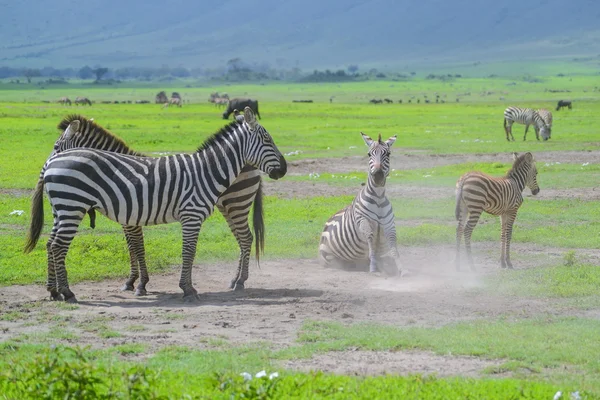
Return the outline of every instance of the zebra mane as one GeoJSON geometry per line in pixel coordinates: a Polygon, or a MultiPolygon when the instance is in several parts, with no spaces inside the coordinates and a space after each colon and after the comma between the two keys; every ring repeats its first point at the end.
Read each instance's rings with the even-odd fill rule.
{"type": "Polygon", "coordinates": [[[526,164],[530,164],[533,160],[533,156],[532,154],[528,152],[521,155],[517,157],[517,158],[514,162],[512,168],[506,173],[506,177],[509,178],[511,177],[526,164]]]}
{"type": "Polygon", "coordinates": [[[198,148],[196,152],[199,153],[205,150],[214,146],[214,144],[219,142],[221,138],[227,137],[231,135],[235,130],[234,128],[243,124],[234,119],[233,121],[223,127],[217,132],[205,140],[198,148]]]}
{"type": "Polygon", "coordinates": [[[122,149],[138,156],[144,156],[143,154],[132,150],[122,139],[117,136],[88,118],[78,114],[72,114],[67,116],[58,124],[57,128],[62,132],[66,130],[70,123],[75,120],[79,120],[81,125],[79,131],[83,134],[89,137],[93,136],[96,138],[96,142],[104,142],[111,143],[122,146],[122,149]]]}

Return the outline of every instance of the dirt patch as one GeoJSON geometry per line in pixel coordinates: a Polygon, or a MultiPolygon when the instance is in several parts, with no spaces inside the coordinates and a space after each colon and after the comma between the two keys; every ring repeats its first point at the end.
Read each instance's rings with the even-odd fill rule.
{"type": "Polygon", "coordinates": [[[473,377],[482,376],[481,372],[488,367],[498,366],[502,363],[497,360],[483,360],[477,357],[441,356],[430,352],[410,351],[384,352],[362,351],[343,351],[316,355],[311,360],[299,360],[289,361],[285,364],[286,368],[303,371],[320,370],[331,373],[362,376],[387,374],[400,375],[418,374],[444,376],[451,376],[456,375],[473,377]]]}

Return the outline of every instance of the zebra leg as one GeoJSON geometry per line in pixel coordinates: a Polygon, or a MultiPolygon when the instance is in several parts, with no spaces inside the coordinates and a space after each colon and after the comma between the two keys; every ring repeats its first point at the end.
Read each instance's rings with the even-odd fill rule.
{"type": "Polygon", "coordinates": [[[77,303],[74,293],[69,289],[68,278],[65,263],[65,259],[70,245],[85,214],[85,211],[79,215],[66,215],[61,219],[59,214],[57,219],[58,225],[54,239],[50,245],[54,260],[57,283],[57,291],[64,296],[64,301],[71,303],[77,303]]]}
{"type": "Polygon", "coordinates": [[[505,123],[504,125],[507,142],[508,140],[510,143],[511,139],[510,140],[511,137],[513,142],[514,141],[514,137],[512,133],[512,121],[507,121],[505,118],[505,123]],[[509,137],[510,134],[510,138],[509,137]]]}
{"type": "Polygon", "coordinates": [[[465,245],[467,256],[468,262],[472,271],[476,270],[475,268],[471,252],[471,239],[472,233],[480,217],[482,211],[472,211],[469,213],[469,217],[466,224],[464,228],[464,235],[465,245]]]}
{"type": "Polygon", "coordinates": [[[501,238],[501,261],[500,259],[501,268],[513,269],[513,266],[510,260],[510,244],[512,236],[512,230],[513,224],[516,218],[516,210],[510,213],[501,215],[501,223],[502,227],[501,238]]]}
{"type": "Polygon", "coordinates": [[[541,140],[540,139],[539,134],[539,129],[538,127],[534,125],[534,130],[536,137],[537,141],[541,140]]]}
{"type": "Polygon", "coordinates": [[[464,225],[462,220],[459,220],[457,224],[456,233],[456,242],[455,263],[455,267],[457,271],[460,271],[460,248],[462,235],[464,234],[464,225]]]}
{"type": "Polygon", "coordinates": [[[131,266],[130,276],[121,290],[134,290],[134,284],[138,277],[141,275],[140,281],[135,291],[135,296],[142,296],[147,294],[146,285],[149,281],[149,276],[145,259],[145,250],[142,227],[134,226],[123,226],[130,254],[131,266]]]}
{"type": "Polygon", "coordinates": [[[240,254],[238,264],[238,268],[235,276],[230,283],[229,288],[235,290],[243,290],[245,281],[248,279],[249,260],[253,238],[247,223],[251,204],[251,202],[236,214],[236,220],[242,221],[238,226],[226,208],[220,202],[216,204],[218,209],[222,214],[226,220],[230,229],[235,237],[240,249],[240,254]]]}
{"type": "Polygon", "coordinates": [[[527,131],[528,133],[529,124],[526,124],[525,132],[524,134],[523,141],[527,140],[526,139],[527,131]]]}
{"type": "Polygon", "coordinates": [[[188,302],[198,300],[197,290],[193,287],[192,280],[192,269],[194,258],[196,253],[197,243],[202,221],[199,216],[185,216],[181,218],[183,242],[182,245],[182,267],[179,287],[184,291],[184,301],[188,302]]]}
{"type": "MultiPolygon", "coordinates": [[[[52,244],[55,238],[57,229],[56,224],[54,225],[46,246],[47,252],[47,260],[48,264],[47,273],[47,282],[46,286],[51,296],[51,300],[58,301],[62,301],[63,299],[62,295],[58,291],[56,277],[55,265],[54,258],[54,254],[52,250],[52,244]]],[[[56,220],[56,214],[55,216],[55,222],[56,220]]]]}

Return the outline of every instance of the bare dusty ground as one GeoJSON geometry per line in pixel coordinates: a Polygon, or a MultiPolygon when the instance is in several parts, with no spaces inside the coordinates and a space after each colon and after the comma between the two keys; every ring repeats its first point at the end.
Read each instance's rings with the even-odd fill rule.
{"type": "MultiPolygon", "coordinates": [[[[123,270],[123,279],[81,283],[71,286],[79,301],[78,307],[68,307],[47,300],[47,293],[42,285],[15,286],[3,287],[0,294],[0,342],[27,334],[53,341],[96,347],[108,347],[131,343],[145,343],[151,351],[167,345],[209,348],[219,342],[235,345],[267,342],[278,348],[294,345],[304,322],[310,320],[337,321],[344,324],[374,322],[399,327],[434,327],[481,318],[510,317],[524,318],[542,315],[574,315],[582,312],[554,300],[539,299],[500,295],[484,284],[485,277],[498,272],[499,243],[474,243],[474,254],[479,270],[456,272],[453,265],[454,251],[453,246],[401,247],[404,276],[390,279],[361,272],[350,272],[323,268],[314,260],[287,259],[264,261],[258,269],[254,264],[244,292],[231,292],[226,287],[234,272],[234,264],[204,264],[199,259],[194,271],[194,282],[202,297],[198,304],[186,304],[178,287],[179,269],[174,267],[171,273],[151,276],[148,296],[140,297],[119,290],[128,272],[123,270]],[[77,339],[60,336],[66,331],[76,333],[77,339]],[[120,336],[102,335],[108,331],[119,332],[120,336]]],[[[436,373],[440,375],[479,375],[484,368],[499,364],[503,360],[484,360],[477,358],[435,354],[422,351],[369,352],[348,350],[343,352],[320,354],[308,360],[282,362],[281,367],[303,370],[316,369],[347,374],[416,373],[436,373]]],[[[516,268],[539,267],[563,256],[566,250],[516,243],[511,247],[516,268]]],[[[317,171],[353,171],[363,169],[365,160],[349,158],[340,162],[307,160],[290,163],[290,173],[307,173],[317,171]]],[[[412,168],[468,161],[473,157],[461,156],[436,157],[420,155],[407,155],[405,166],[412,168]]],[[[273,195],[278,191],[284,197],[304,196],[306,192],[316,193],[312,182],[285,184],[283,179],[277,186],[266,186],[266,194],[273,195]]],[[[535,155],[540,159],[568,162],[584,158],[591,162],[600,162],[600,152],[566,153],[535,155]]],[[[389,196],[432,197],[432,189],[415,187],[407,193],[405,188],[391,190],[389,196]]],[[[357,188],[330,188],[322,194],[356,194],[357,188]]],[[[598,262],[598,252],[582,250],[582,253],[598,262]]],[[[597,196],[596,190],[578,191],[584,197],[597,196]]],[[[476,158],[494,162],[500,156],[486,155],[476,158]]],[[[449,193],[440,188],[438,196],[453,196],[453,187],[449,193]]],[[[550,194],[560,198],[559,192],[550,194]]]]}

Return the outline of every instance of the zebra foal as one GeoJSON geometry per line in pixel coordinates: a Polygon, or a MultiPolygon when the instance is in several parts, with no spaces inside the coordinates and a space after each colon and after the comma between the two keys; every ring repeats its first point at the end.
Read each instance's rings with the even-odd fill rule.
{"type": "MultiPolygon", "coordinates": [[[[237,177],[245,165],[249,164],[267,173],[274,180],[284,176],[287,170],[286,162],[267,131],[258,123],[252,110],[247,107],[244,111],[244,123],[232,122],[203,143],[195,154],[183,154],[154,158],[127,155],[93,149],[77,148],[58,153],[47,161],[42,171],[43,179],[38,181],[32,202],[32,217],[25,252],[31,251],[38,241],[43,225],[43,191],[45,185],[54,217],[54,225],[47,244],[49,282],[56,281],[56,286],[47,285],[53,299],[75,302],[75,296],[69,288],[64,261],[70,244],[85,214],[94,209],[126,227],[137,227],[175,222],[181,222],[183,239],[182,254],[182,270],[179,284],[186,300],[197,299],[197,290],[192,286],[191,269],[196,250],[198,236],[202,223],[212,211],[220,196],[237,177]]],[[[79,128],[79,121],[73,121],[71,129],[76,132],[79,128]]]]}
{"type": "MultiPolygon", "coordinates": [[[[240,255],[236,274],[230,282],[229,288],[236,290],[243,290],[249,274],[249,261],[253,240],[256,246],[255,253],[258,262],[260,256],[260,252],[264,250],[264,228],[261,171],[250,165],[246,165],[236,179],[227,190],[220,195],[216,205],[217,209],[222,213],[236,240],[240,249],[240,255]],[[249,219],[251,207],[253,211],[253,222],[254,238],[250,230],[249,219]]],[[[65,117],[59,124],[57,128],[63,132],[55,143],[53,152],[51,156],[71,148],[80,147],[91,148],[125,154],[141,156],[145,155],[135,151],[127,146],[122,140],[96,123],[80,115],[75,114],[65,117]],[[79,130],[73,130],[70,123],[76,120],[80,122],[79,130]]],[[[136,280],[142,277],[135,291],[135,295],[145,295],[149,276],[147,271],[142,227],[123,227],[130,256],[130,275],[122,289],[133,291],[136,280]]],[[[91,221],[91,228],[95,223],[95,213],[92,208],[89,213],[91,221]]],[[[244,115],[238,115],[238,123],[244,123],[244,115]]],[[[49,287],[55,286],[55,282],[48,282],[49,287]]]]}
{"type": "Polygon", "coordinates": [[[396,135],[383,142],[380,134],[377,141],[364,134],[360,133],[369,149],[369,172],[366,186],[362,188],[351,204],[333,215],[326,223],[322,233],[319,248],[319,258],[322,265],[327,266],[338,266],[344,268],[356,267],[361,268],[368,259],[370,273],[381,271],[389,275],[396,276],[400,274],[396,261],[398,255],[394,217],[392,206],[385,194],[385,185],[390,169],[390,149],[396,139],[396,135]]]}
{"type": "Polygon", "coordinates": [[[519,208],[523,202],[522,191],[528,186],[534,196],[540,191],[537,181],[537,171],[534,158],[530,152],[519,156],[513,152],[514,163],[512,167],[507,173],[505,177],[493,177],[480,172],[469,172],[460,177],[456,185],[456,202],[455,215],[458,222],[456,232],[456,254],[455,263],[456,269],[460,271],[460,253],[461,239],[463,235],[469,264],[472,270],[475,270],[471,252],[471,239],[472,233],[483,211],[501,218],[501,256],[500,263],[502,268],[513,268],[510,258],[510,245],[512,234],[512,228],[519,208]]]}
{"type": "Polygon", "coordinates": [[[537,141],[541,135],[544,141],[548,139],[550,136],[549,130],[541,116],[534,110],[530,108],[523,108],[511,106],[504,110],[504,127],[507,141],[514,141],[514,137],[512,133],[512,126],[514,122],[526,125],[525,133],[523,138],[524,142],[530,125],[533,125],[535,132],[537,141]]]}

